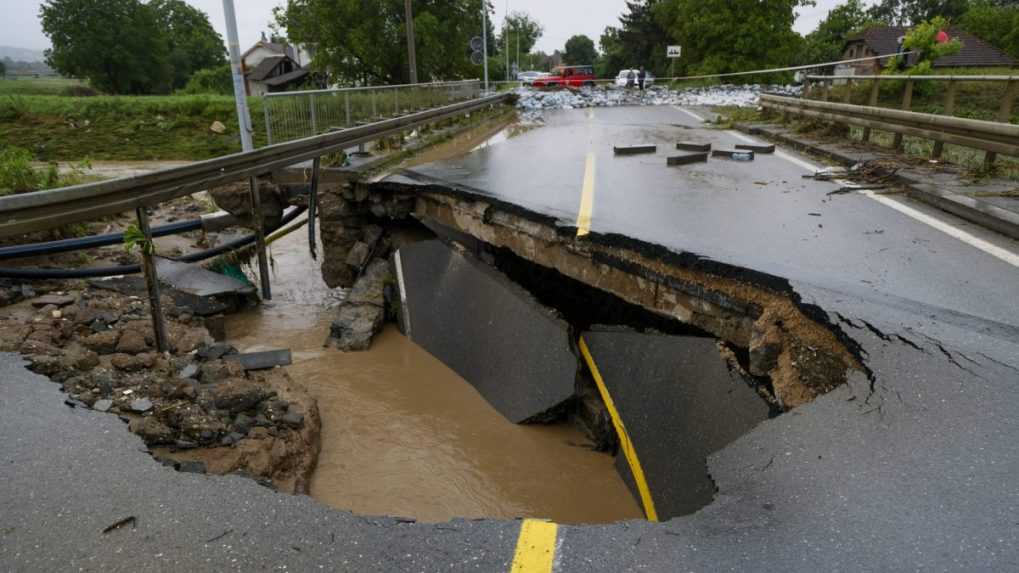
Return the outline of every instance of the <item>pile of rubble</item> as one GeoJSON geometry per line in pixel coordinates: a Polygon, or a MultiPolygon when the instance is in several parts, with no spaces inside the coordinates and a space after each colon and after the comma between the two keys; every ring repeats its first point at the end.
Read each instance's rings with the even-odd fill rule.
{"type": "MultiPolygon", "coordinates": [[[[153,346],[153,332],[146,302],[138,297],[111,292],[82,284],[78,290],[52,292],[0,309],[0,352],[20,352],[30,363],[30,369],[63,385],[69,407],[86,407],[119,415],[166,464],[191,471],[222,473],[240,472],[271,481],[277,488],[298,493],[306,492],[318,454],[320,425],[316,403],[280,369],[246,373],[233,347],[212,339],[203,319],[176,305],[170,296],[164,296],[162,302],[173,351],[159,354],[153,346]]],[[[24,294],[24,288],[9,288],[12,293],[24,294]]]]}
{"type": "Polygon", "coordinates": [[[522,87],[516,91],[518,98],[517,107],[524,112],[597,107],[656,105],[707,106],[730,106],[751,107],[757,105],[762,92],[793,96],[799,96],[800,86],[750,84],[746,85],[725,85],[675,90],[664,87],[656,86],[644,91],[630,89],[597,87],[574,90],[563,90],[545,91],[522,87]]]}

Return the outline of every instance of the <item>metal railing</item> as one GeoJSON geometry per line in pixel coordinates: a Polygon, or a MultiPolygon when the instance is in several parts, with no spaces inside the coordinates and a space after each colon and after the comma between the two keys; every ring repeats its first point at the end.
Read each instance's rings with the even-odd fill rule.
{"type": "Polygon", "coordinates": [[[348,128],[480,97],[483,88],[479,80],[464,81],[427,83],[271,93],[266,95],[263,102],[265,128],[269,144],[278,143],[321,134],[336,128],[348,128]]]}

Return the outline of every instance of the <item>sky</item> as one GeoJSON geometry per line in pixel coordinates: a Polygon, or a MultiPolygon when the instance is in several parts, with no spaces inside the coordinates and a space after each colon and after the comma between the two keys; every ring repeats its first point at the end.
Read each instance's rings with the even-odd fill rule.
{"type": "MultiPolygon", "coordinates": [[[[537,49],[548,52],[562,48],[569,37],[576,34],[586,34],[597,43],[605,26],[618,25],[618,18],[625,8],[625,0],[492,0],[496,9],[495,26],[499,27],[506,11],[526,11],[545,26],[545,33],[538,43],[537,49]]],[[[49,48],[49,41],[42,32],[38,19],[40,0],[0,0],[4,7],[4,15],[0,22],[0,45],[39,50],[49,48]]],[[[235,0],[241,46],[243,50],[258,40],[262,31],[268,31],[268,25],[272,18],[272,7],[282,4],[281,0],[235,0]]],[[[818,0],[815,7],[802,8],[794,28],[802,34],[809,33],[839,0],[818,0]]],[[[221,0],[186,0],[192,5],[206,12],[215,28],[225,37],[225,26],[221,0]]]]}

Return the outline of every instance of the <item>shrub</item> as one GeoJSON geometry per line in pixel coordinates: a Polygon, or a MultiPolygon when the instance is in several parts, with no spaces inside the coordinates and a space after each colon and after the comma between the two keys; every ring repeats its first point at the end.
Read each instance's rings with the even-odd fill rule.
{"type": "Polygon", "coordinates": [[[39,186],[41,179],[39,175],[31,165],[32,157],[31,153],[27,150],[13,146],[2,146],[0,150],[0,196],[35,190],[39,186]]]}

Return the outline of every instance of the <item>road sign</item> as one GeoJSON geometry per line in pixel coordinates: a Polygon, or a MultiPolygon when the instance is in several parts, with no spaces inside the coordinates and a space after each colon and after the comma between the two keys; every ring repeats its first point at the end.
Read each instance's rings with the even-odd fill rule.
{"type": "Polygon", "coordinates": [[[470,47],[472,51],[481,51],[483,46],[483,38],[475,36],[470,41],[470,47]]]}
{"type": "Polygon", "coordinates": [[[681,57],[681,46],[675,45],[675,46],[671,45],[667,47],[667,58],[677,58],[681,57]]]}
{"type": "Polygon", "coordinates": [[[480,65],[484,63],[484,57],[481,51],[472,51],[470,58],[472,65],[480,65]]]}

